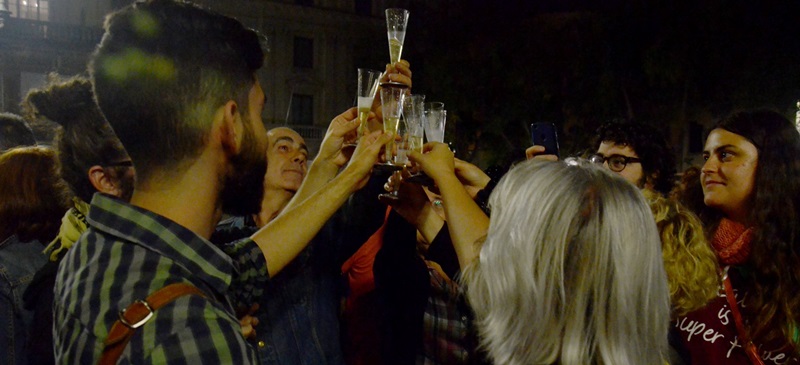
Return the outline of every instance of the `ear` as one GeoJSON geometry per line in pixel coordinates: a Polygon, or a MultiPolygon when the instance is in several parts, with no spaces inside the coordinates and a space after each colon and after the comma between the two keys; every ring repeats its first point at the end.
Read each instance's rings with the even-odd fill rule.
{"type": "Polygon", "coordinates": [[[232,100],[230,100],[223,105],[221,112],[221,124],[219,124],[219,129],[222,147],[227,152],[232,155],[238,154],[241,147],[243,136],[243,123],[237,103],[232,100]]]}
{"type": "Polygon", "coordinates": [[[88,171],[88,177],[94,188],[100,192],[111,195],[118,196],[121,194],[121,190],[117,187],[112,178],[102,167],[98,165],[93,165],[88,171]]]}

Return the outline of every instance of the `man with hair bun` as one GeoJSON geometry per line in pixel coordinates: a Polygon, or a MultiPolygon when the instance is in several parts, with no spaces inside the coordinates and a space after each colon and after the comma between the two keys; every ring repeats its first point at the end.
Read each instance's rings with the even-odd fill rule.
{"type": "MultiPolygon", "coordinates": [[[[99,193],[93,196],[87,218],[89,228],[69,250],[59,267],[54,294],[54,342],[56,363],[87,364],[101,361],[130,363],[251,364],[259,362],[254,348],[246,341],[234,309],[258,302],[266,282],[296,257],[343,202],[366,182],[380,150],[391,138],[378,131],[362,138],[346,168],[320,186],[290,202],[282,214],[250,237],[220,249],[208,240],[223,212],[240,216],[259,212],[265,172],[266,133],[261,117],[266,98],[255,72],[264,64],[259,35],[238,21],[182,1],[152,0],[134,3],[110,15],[105,22],[105,34],[93,56],[89,68],[97,104],[129,154],[137,176],[129,203],[99,193]],[[135,331],[128,341],[114,342],[111,333],[135,331]],[[133,317],[130,312],[143,314],[142,318],[133,317]]],[[[358,126],[354,109],[339,116],[341,128],[349,132],[358,126]]]]}

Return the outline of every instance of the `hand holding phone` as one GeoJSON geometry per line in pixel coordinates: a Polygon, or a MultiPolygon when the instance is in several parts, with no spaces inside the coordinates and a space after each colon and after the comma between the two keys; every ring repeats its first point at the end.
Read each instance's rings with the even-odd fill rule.
{"type": "Polygon", "coordinates": [[[559,157],[559,147],[556,127],[553,123],[545,122],[531,123],[531,136],[532,144],[542,146],[545,148],[544,155],[554,155],[559,157]]]}

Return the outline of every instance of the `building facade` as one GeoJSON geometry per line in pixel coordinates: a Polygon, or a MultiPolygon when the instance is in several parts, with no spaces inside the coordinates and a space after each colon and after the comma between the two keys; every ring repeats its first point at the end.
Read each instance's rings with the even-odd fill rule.
{"type": "MultiPolygon", "coordinates": [[[[224,14],[232,16],[265,35],[268,40],[268,54],[259,77],[268,99],[263,118],[268,127],[285,125],[297,129],[306,139],[314,153],[331,119],[354,104],[356,85],[356,69],[360,67],[382,69],[389,59],[383,15],[385,4],[381,1],[353,0],[194,0],[199,4],[224,14]]],[[[19,112],[19,102],[30,88],[41,86],[50,72],[67,75],[84,74],[89,56],[102,36],[102,24],[105,14],[131,2],[123,0],[0,0],[0,111],[19,112]]]]}

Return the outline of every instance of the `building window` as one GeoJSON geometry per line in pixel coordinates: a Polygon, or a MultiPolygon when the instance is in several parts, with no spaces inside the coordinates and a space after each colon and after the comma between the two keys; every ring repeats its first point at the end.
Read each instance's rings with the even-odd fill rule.
{"type": "Polygon", "coordinates": [[[313,39],[301,37],[294,37],[294,66],[300,68],[313,68],[313,63],[314,59],[313,54],[313,39]]]}
{"type": "Polygon", "coordinates": [[[7,0],[7,9],[12,13],[12,17],[35,20],[45,21],[49,21],[49,0],[7,0]]]}
{"type": "Polygon", "coordinates": [[[293,94],[291,102],[291,123],[295,125],[314,125],[313,116],[313,95],[293,94]]]}

